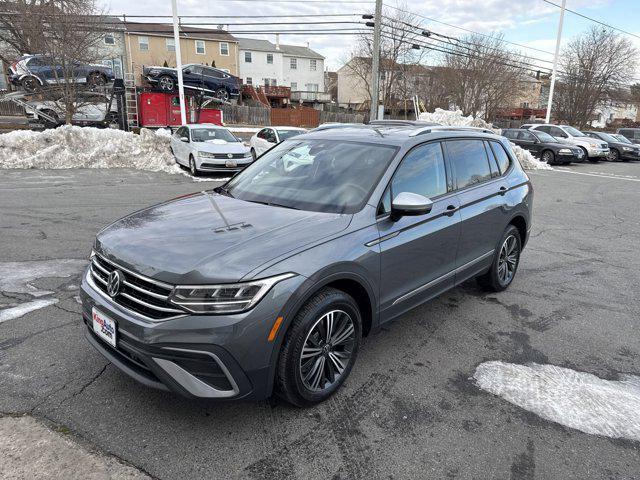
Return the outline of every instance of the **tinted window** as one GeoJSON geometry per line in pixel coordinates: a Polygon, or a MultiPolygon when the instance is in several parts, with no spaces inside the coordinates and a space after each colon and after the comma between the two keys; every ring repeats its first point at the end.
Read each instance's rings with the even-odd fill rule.
{"type": "Polygon", "coordinates": [[[550,127],[549,133],[553,136],[557,138],[567,138],[568,136],[563,130],[557,127],[550,127]]]}
{"type": "Polygon", "coordinates": [[[206,68],[202,70],[204,74],[210,77],[217,78],[224,78],[225,74],[223,72],[213,69],[206,69],[206,68]]]}
{"type": "Polygon", "coordinates": [[[532,133],[523,130],[518,132],[518,139],[526,141],[534,141],[535,139],[532,133]]]}
{"type": "Polygon", "coordinates": [[[490,146],[488,142],[484,142],[485,149],[489,159],[490,168],[492,177],[499,177],[500,175],[500,171],[498,166],[497,161],[490,146]]]}
{"type": "Polygon", "coordinates": [[[258,131],[257,137],[263,139],[265,138],[265,135],[266,129],[264,129],[259,132],[258,131]]]}
{"type": "Polygon", "coordinates": [[[407,154],[394,176],[391,185],[392,196],[394,197],[402,192],[407,192],[419,194],[429,198],[441,195],[447,192],[447,185],[443,152],[440,143],[430,143],[416,148],[407,154]]]}
{"type": "Polygon", "coordinates": [[[453,166],[458,189],[483,182],[491,178],[491,172],[483,142],[480,140],[457,140],[457,141],[447,141],[447,150],[453,166]]]}
{"type": "Polygon", "coordinates": [[[517,136],[516,131],[512,130],[506,130],[504,131],[503,132],[503,136],[510,139],[514,139],[518,137],[517,136]]]}
{"type": "Polygon", "coordinates": [[[538,130],[547,133],[549,133],[551,128],[550,126],[539,126],[541,127],[536,127],[535,130],[538,130]]]}
{"type": "Polygon", "coordinates": [[[491,148],[492,149],[498,164],[501,174],[504,174],[508,169],[510,165],[510,159],[507,153],[502,145],[497,142],[490,142],[491,148]]]}

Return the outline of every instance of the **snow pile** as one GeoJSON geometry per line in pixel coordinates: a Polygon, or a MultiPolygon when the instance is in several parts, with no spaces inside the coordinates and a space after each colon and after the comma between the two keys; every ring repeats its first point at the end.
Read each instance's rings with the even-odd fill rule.
{"type": "Polygon", "coordinates": [[[25,131],[15,131],[0,135],[0,169],[21,168],[61,169],[72,168],[131,168],[152,171],[160,171],[173,174],[181,172],[169,149],[170,140],[165,131],[157,134],[147,129],[141,129],[140,135],[113,129],[100,129],[89,127],[63,126],[55,129],[49,129],[41,132],[25,131]]]}
{"type": "Polygon", "coordinates": [[[594,375],[552,365],[531,364],[527,366],[493,361],[480,364],[475,371],[474,377],[479,387],[541,417],[587,433],[640,441],[640,377],[629,375],[620,375],[619,380],[604,380],[594,375]]]}
{"type": "MultiPolygon", "coordinates": [[[[481,119],[470,116],[464,116],[460,110],[452,111],[436,108],[434,112],[425,112],[420,114],[419,119],[426,121],[438,123],[447,126],[456,126],[473,127],[489,129],[499,135],[501,134],[501,130],[493,127],[493,125],[481,119]]],[[[552,169],[549,165],[536,159],[530,152],[512,143],[511,144],[512,148],[522,167],[527,170],[539,170],[552,169]]]]}

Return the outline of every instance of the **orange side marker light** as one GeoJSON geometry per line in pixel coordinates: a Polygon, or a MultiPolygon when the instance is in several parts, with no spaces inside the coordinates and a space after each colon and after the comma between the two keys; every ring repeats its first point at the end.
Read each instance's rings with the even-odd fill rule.
{"type": "Polygon", "coordinates": [[[269,342],[273,342],[275,339],[278,331],[280,327],[283,320],[283,316],[279,316],[274,323],[274,324],[269,334],[268,339],[269,342]]]}

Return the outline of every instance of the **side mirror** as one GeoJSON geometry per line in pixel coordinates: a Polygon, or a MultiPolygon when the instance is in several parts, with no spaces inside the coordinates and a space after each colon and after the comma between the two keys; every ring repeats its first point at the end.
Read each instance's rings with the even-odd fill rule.
{"type": "Polygon", "coordinates": [[[182,142],[189,143],[189,138],[187,137],[180,137],[180,141],[182,142]]]}
{"type": "Polygon", "coordinates": [[[391,220],[396,221],[403,216],[414,216],[426,214],[431,212],[434,203],[428,198],[418,194],[407,192],[401,192],[393,199],[391,207],[391,220]]]}

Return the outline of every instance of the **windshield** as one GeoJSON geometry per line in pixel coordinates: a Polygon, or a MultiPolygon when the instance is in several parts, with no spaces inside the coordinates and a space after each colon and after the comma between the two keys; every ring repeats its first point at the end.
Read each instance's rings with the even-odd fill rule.
{"type": "Polygon", "coordinates": [[[582,137],[586,136],[586,135],[573,127],[567,126],[568,127],[563,127],[566,132],[572,136],[577,137],[582,137]]]}
{"type": "Polygon", "coordinates": [[[203,142],[217,140],[222,140],[228,142],[238,142],[237,138],[227,130],[222,128],[194,128],[196,129],[191,129],[192,139],[193,142],[203,142]]]}
{"type": "Polygon", "coordinates": [[[277,129],[277,132],[281,141],[283,141],[298,135],[299,135],[306,132],[302,130],[295,130],[277,129]]]}
{"type": "Polygon", "coordinates": [[[618,139],[617,139],[611,135],[603,132],[599,132],[598,135],[599,138],[604,140],[608,142],[618,142],[618,139]]]}
{"type": "Polygon", "coordinates": [[[557,143],[557,139],[545,132],[538,130],[531,130],[531,133],[535,136],[542,142],[546,142],[557,143]]]}
{"type": "Polygon", "coordinates": [[[615,135],[611,135],[618,141],[622,143],[631,144],[632,144],[632,142],[624,136],[619,134],[613,134],[615,135]]]}
{"type": "Polygon", "coordinates": [[[355,213],[362,208],[398,150],[391,146],[354,142],[327,140],[297,140],[293,139],[280,144],[263,155],[255,162],[233,178],[226,186],[226,192],[232,196],[246,201],[269,204],[311,211],[335,213],[355,213]]]}

